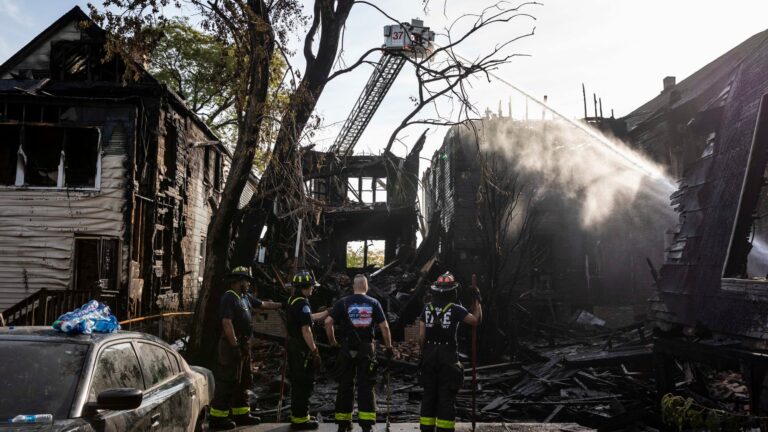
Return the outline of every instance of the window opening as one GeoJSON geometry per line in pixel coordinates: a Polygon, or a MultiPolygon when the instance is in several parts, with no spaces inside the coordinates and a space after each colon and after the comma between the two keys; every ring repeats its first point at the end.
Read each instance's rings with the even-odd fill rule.
{"type": "Polygon", "coordinates": [[[61,163],[63,158],[62,149],[64,137],[64,132],[63,128],[31,126],[25,126],[24,133],[24,142],[23,146],[26,162],[24,173],[25,184],[31,186],[56,187],[61,184],[59,178],[61,163]]]}
{"type": "Polygon", "coordinates": [[[375,199],[374,202],[379,203],[387,203],[387,178],[376,178],[374,182],[375,183],[374,194],[375,199]]]}
{"type": "Polygon", "coordinates": [[[0,185],[11,185],[56,188],[97,188],[100,175],[100,132],[98,128],[75,127],[61,127],[42,125],[0,125],[0,185]]]}
{"type": "Polygon", "coordinates": [[[21,140],[21,126],[17,125],[0,125],[0,185],[14,185],[16,182],[16,177],[18,157],[18,152],[21,140]]]}
{"type": "Polygon", "coordinates": [[[346,244],[346,268],[357,269],[371,267],[380,268],[384,266],[385,262],[386,240],[369,240],[359,241],[351,241],[346,244]]]}
{"type": "Polygon", "coordinates": [[[178,139],[179,137],[177,128],[172,124],[168,126],[166,135],[164,141],[164,154],[165,178],[174,183],[177,172],[177,153],[178,139]]]}
{"type": "Polygon", "coordinates": [[[119,243],[117,238],[105,238],[91,237],[89,238],[75,238],[74,275],[74,286],[76,290],[89,291],[97,288],[114,291],[118,289],[117,279],[118,275],[118,257],[119,243]]]}
{"type": "Polygon", "coordinates": [[[729,249],[722,277],[729,278],[754,279],[768,280],[768,187],[764,180],[768,172],[768,95],[764,95],[761,101],[755,130],[751,146],[748,165],[745,172],[737,214],[734,222],[729,249]]]}
{"type": "Polygon", "coordinates": [[[347,180],[347,197],[350,201],[357,202],[361,202],[360,191],[360,177],[349,177],[347,180]]]}
{"type": "Polygon", "coordinates": [[[92,188],[96,186],[97,170],[99,155],[99,133],[98,129],[88,128],[67,128],[64,146],[65,161],[64,172],[65,183],[67,187],[85,187],[92,188]]]}

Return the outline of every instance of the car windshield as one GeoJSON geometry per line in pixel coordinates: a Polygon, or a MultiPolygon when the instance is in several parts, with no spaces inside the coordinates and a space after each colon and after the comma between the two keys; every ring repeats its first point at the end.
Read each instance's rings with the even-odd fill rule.
{"type": "Polygon", "coordinates": [[[18,415],[50,414],[56,419],[64,419],[68,416],[84,364],[89,346],[82,344],[12,340],[0,340],[0,359],[2,359],[2,380],[4,389],[0,389],[0,422],[18,415]]]}

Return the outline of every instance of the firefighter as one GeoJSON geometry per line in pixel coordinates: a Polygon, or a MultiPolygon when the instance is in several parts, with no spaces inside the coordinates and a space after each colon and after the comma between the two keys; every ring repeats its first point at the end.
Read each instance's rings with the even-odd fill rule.
{"type": "Polygon", "coordinates": [[[309,417],[309,399],[313,390],[314,384],[315,371],[320,368],[321,360],[313,335],[312,328],[313,322],[325,319],[328,315],[328,311],[312,314],[309,299],[315,287],[319,286],[310,272],[303,270],[294,275],[291,285],[295,290],[294,296],[289,298],[287,307],[288,355],[288,375],[291,385],[291,422],[290,429],[295,430],[313,430],[318,428],[320,424],[309,417]]]}
{"type": "Polygon", "coordinates": [[[280,303],[259,300],[248,293],[252,280],[250,269],[246,267],[235,267],[229,275],[229,290],[225,292],[220,301],[220,313],[222,329],[218,344],[215,392],[210,411],[210,425],[212,429],[225,430],[232,429],[237,426],[254,425],[260,422],[259,418],[251,415],[248,401],[247,390],[252,386],[250,341],[252,329],[252,308],[275,309],[282,308],[280,303]]]}
{"type": "Polygon", "coordinates": [[[475,289],[473,293],[473,302],[470,313],[463,306],[456,304],[458,284],[450,272],[445,272],[431,287],[432,300],[424,306],[419,325],[419,337],[422,350],[421,376],[423,391],[420,418],[421,431],[452,432],[455,428],[455,399],[463,381],[463,368],[458,359],[456,332],[460,322],[474,326],[478,325],[482,318],[479,290],[475,289]]]}
{"type": "Polygon", "coordinates": [[[352,429],[352,414],[354,402],[354,387],[356,382],[358,389],[358,422],[364,432],[370,432],[376,421],[376,402],[374,392],[377,367],[374,340],[374,329],[377,325],[381,331],[388,359],[392,359],[393,353],[390,330],[380,303],[375,299],[367,295],[368,283],[364,275],[356,275],[353,282],[353,294],[338,300],[331,310],[329,317],[325,319],[325,329],[331,346],[340,348],[335,374],[339,384],[335,407],[335,417],[339,432],[345,432],[352,429]],[[341,345],[335,339],[334,322],[340,325],[341,345]]]}

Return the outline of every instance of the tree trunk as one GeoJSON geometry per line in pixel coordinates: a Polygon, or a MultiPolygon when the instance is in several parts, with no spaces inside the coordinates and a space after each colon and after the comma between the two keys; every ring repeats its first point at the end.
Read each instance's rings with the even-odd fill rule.
{"type": "Polygon", "coordinates": [[[233,233],[232,222],[237,219],[239,199],[249,178],[258,143],[268,92],[271,60],[274,50],[274,39],[266,5],[262,2],[255,0],[249,0],[248,5],[256,18],[249,20],[250,50],[249,91],[245,116],[238,138],[232,162],[218,209],[213,214],[208,230],[206,245],[206,256],[203,281],[195,307],[195,313],[190,332],[190,343],[188,349],[188,356],[193,363],[211,368],[214,366],[216,344],[220,336],[219,309],[219,299],[227,289],[226,277],[229,266],[230,247],[233,233]]]}
{"type": "MultiPolygon", "coordinates": [[[[265,217],[254,217],[254,213],[270,213],[273,200],[282,196],[301,194],[304,190],[287,190],[285,179],[297,173],[289,171],[300,167],[291,164],[296,155],[300,138],[323,91],[336,59],[342,30],[354,1],[350,0],[339,0],[334,10],[334,0],[317,0],[314,14],[319,14],[320,39],[316,56],[304,51],[307,62],[303,78],[298,87],[292,94],[281,121],[281,125],[270,161],[260,182],[258,192],[253,196],[246,209],[244,220],[250,221],[246,229],[262,232],[265,217]]],[[[244,242],[249,236],[238,236],[237,247],[239,260],[251,260],[255,255],[258,243],[250,241],[244,242]]],[[[314,32],[311,28],[307,37],[311,44],[314,32]]],[[[273,256],[280,255],[279,251],[273,251],[273,256]]]]}

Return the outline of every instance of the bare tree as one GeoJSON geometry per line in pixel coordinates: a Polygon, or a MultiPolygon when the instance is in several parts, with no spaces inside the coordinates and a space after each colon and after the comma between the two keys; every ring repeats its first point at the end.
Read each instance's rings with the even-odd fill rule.
{"type": "MultiPolygon", "coordinates": [[[[478,119],[480,115],[470,98],[471,80],[477,78],[490,79],[489,73],[520,54],[508,52],[513,43],[534,34],[535,28],[513,37],[502,40],[471,60],[462,57],[456,52],[468,47],[480,36],[489,36],[489,32],[503,29],[504,25],[520,19],[535,19],[533,15],[521,11],[525,8],[541,3],[527,2],[514,6],[502,0],[476,13],[467,13],[452,21],[440,34],[446,43],[420,55],[390,54],[403,57],[413,68],[417,83],[412,99],[413,106],[389,137],[385,152],[389,152],[400,134],[407,128],[414,125],[449,126],[463,124],[478,119]]],[[[252,199],[247,209],[248,217],[247,228],[252,233],[260,233],[277,199],[284,215],[290,214],[293,220],[292,225],[281,224],[286,233],[282,239],[284,244],[294,244],[289,237],[297,219],[311,213],[302,194],[303,180],[300,176],[299,160],[294,152],[309,114],[304,112],[285,123],[275,145],[275,154],[262,180],[260,191],[252,199]]],[[[377,65],[371,58],[381,53],[386,48],[377,47],[369,50],[348,66],[342,67],[326,77],[322,85],[363,65],[377,65]]],[[[256,240],[243,235],[239,250],[240,259],[247,259],[255,254],[256,240]]],[[[392,23],[399,24],[402,20],[392,16],[375,4],[364,0],[358,0],[354,3],[373,8],[392,23]]],[[[316,90],[300,96],[307,107],[315,108],[316,90]]],[[[314,61],[312,56],[307,57],[309,45],[304,46],[308,64],[314,61]]],[[[274,254],[285,258],[288,252],[276,250],[274,254]]],[[[319,82],[307,87],[311,89],[321,87],[319,82]]],[[[340,56],[338,63],[345,64],[340,56]]],[[[418,39],[409,34],[412,41],[418,39]]],[[[430,2],[424,1],[425,9],[430,2]]]]}
{"type": "Polygon", "coordinates": [[[489,360],[494,360],[504,354],[502,347],[512,348],[516,343],[514,336],[515,326],[512,306],[516,299],[515,288],[519,281],[530,269],[530,257],[529,249],[540,218],[540,211],[537,207],[537,192],[532,178],[515,169],[513,164],[505,157],[492,150],[478,145],[477,156],[482,170],[481,179],[477,195],[477,222],[481,235],[481,241],[486,252],[486,278],[488,285],[484,291],[484,303],[488,305],[485,311],[481,334],[483,341],[483,356],[489,360]],[[513,334],[511,338],[504,336],[500,329],[513,334]]]}
{"type": "MultiPolygon", "coordinates": [[[[371,49],[349,66],[333,71],[335,65],[342,65],[340,54],[346,21],[353,6],[357,4],[373,7],[394,23],[400,22],[371,2],[360,0],[313,0],[308,19],[299,0],[103,0],[103,10],[92,7],[92,14],[116,36],[110,40],[109,51],[133,59],[141,59],[150,53],[159,36],[156,29],[167,19],[166,8],[192,8],[200,18],[203,30],[220,38],[225,46],[231,46],[235,65],[231,85],[231,94],[237,95],[234,105],[237,119],[237,142],[231,168],[219,206],[212,219],[207,236],[205,269],[190,337],[190,355],[203,364],[210,364],[217,338],[218,300],[225,290],[223,280],[229,267],[240,264],[251,264],[263,226],[271,220],[272,239],[288,239],[294,232],[297,221],[312,214],[314,208],[304,195],[299,145],[318,120],[312,114],[328,81],[370,62],[368,58],[382,48],[371,49]],[[305,29],[302,48],[305,66],[302,72],[288,62],[278,85],[271,84],[270,66],[275,55],[291,58],[288,40],[305,29]],[[270,147],[269,158],[257,191],[244,211],[238,210],[239,199],[246,184],[257,149],[270,147]],[[271,119],[268,110],[269,102],[281,91],[289,93],[278,119],[271,119]],[[259,133],[267,119],[279,124],[273,143],[268,141],[274,136],[259,133]]],[[[501,25],[520,17],[533,17],[504,2],[499,2],[477,14],[465,14],[444,30],[447,43],[421,58],[406,58],[416,71],[418,83],[413,109],[394,131],[387,146],[388,151],[401,131],[413,124],[457,124],[477,116],[469,97],[469,80],[474,77],[487,77],[489,72],[516,55],[505,53],[511,43],[534,32],[502,41],[471,61],[461,59],[454,50],[468,43],[475,36],[493,31],[503,34],[501,25]],[[449,113],[439,113],[440,99],[447,99],[453,107],[449,113]],[[472,23],[466,31],[457,30],[467,21],[472,23]],[[434,107],[434,114],[426,117],[425,108],[434,107]]],[[[537,4],[529,1],[521,6],[537,4]]]]}

